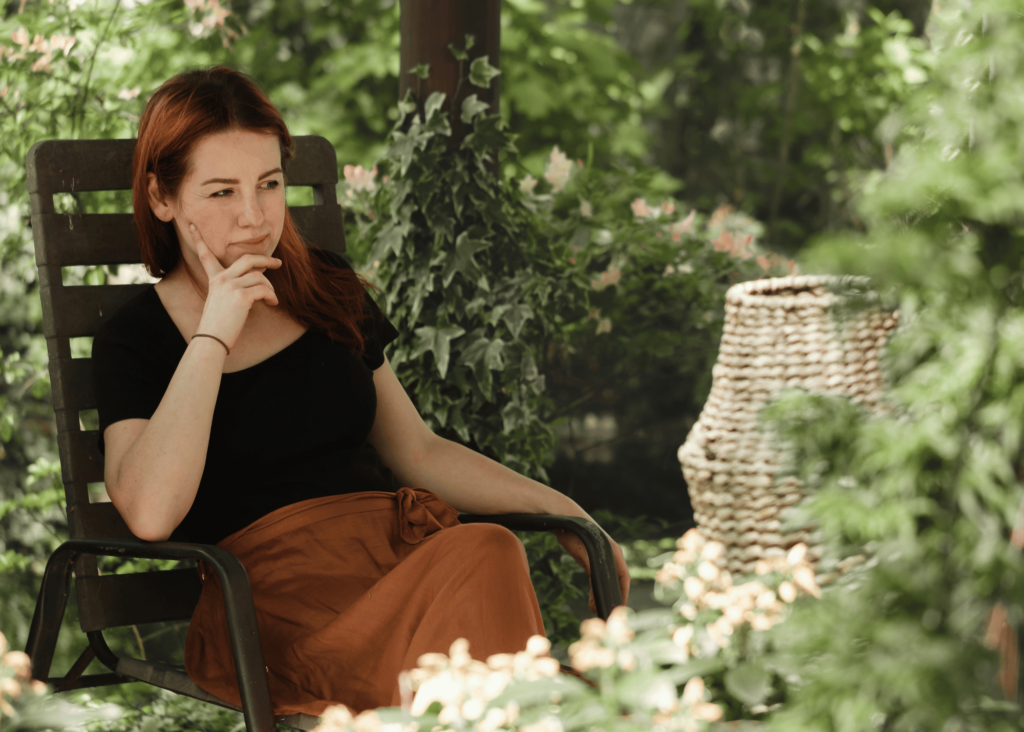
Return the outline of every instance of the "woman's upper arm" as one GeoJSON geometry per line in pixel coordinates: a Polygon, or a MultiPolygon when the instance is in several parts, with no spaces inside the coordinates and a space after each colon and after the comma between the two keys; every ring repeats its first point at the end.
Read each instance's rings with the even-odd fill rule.
{"type": "Polygon", "coordinates": [[[115,497],[121,465],[126,454],[145,429],[150,420],[146,419],[126,419],[114,423],[108,426],[103,432],[104,460],[104,478],[107,491],[116,505],[115,497]]]}
{"type": "Polygon", "coordinates": [[[375,420],[368,439],[380,455],[385,464],[400,477],[405,470],[405,466],[417,460],[436,436],[425,423],[398,380],[385,355],[384,363],[372,373],[377,395],[377,406],[375,420]]]}

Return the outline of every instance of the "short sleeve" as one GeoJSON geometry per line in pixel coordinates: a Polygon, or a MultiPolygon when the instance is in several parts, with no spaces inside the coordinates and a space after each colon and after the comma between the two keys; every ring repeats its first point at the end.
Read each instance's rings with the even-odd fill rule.
{"type": "Polygon", "coordinates": [[[92,353],[92,380],[99,421],[99,449],[104,451],[103,432],[109,425],[131,418],[150,419],[160,404],[176,365],[176,360],[169,365],[157,355],[165,350],[156,335],[153,321],[140,323],[132,302],[120,313],[101,327],[94,338],[92,353]]]}
{"type": "Polygon", "coordinates": [[[368,315],[361,324],[361,330],[366,338],[365,345],[366,352],[363,359],[369,369],[374,371],[384,364],[384,348],[398,337],[399,332],[383,313],[368,292],[366,294],[368,315]]]}
{"type": "MultiPolygon", "coordinates": [[[[360,324],[360,329],[365,339],[365,354],[363,358],[364,362],[370,370],[374,371],[384,364],[384,348],[398,337],[399,332],[383,313],[369,292],[365,292],[366,304],[365,316],[360,324]]],[[[325,261],[334,266],[345,269],[352,270],[353,268],[343,256],[326,250],[312,249],[315,254],[325,261]]]]}

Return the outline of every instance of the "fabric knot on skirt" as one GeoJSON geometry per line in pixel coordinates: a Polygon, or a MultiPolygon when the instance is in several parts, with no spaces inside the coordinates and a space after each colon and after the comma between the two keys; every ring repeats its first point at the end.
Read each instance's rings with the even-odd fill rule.
{"type": "Polygon", "coordinates": [[[402,540],[409,544],[417,544],[443,528],[458,525],[458,512],[434,494],[423,490],[404,487],[396,492],[395,496],[398,502],[398,521],[402,540]]]}

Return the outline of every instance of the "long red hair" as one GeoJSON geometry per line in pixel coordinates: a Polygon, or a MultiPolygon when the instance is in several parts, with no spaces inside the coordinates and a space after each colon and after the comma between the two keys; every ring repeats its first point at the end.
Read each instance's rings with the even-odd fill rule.
{"type": "MultiPolygon", "coordinates": [[[[178,238],[173,223],[160,221],[151,210],[148,193],[148,174],[154,174],[162,197],[176,200],[182,183],[190,171],[190,155],[196,144],[207,135],[237,129],[276,135],[280,143],[282,167],[287,175],[287,161],[294,157],[292,138],[281,115],[251,77],[228,67],[219,67],[188,71],[170,78],[153,93],[141,118],[138,138],[133,157],[133,208],[142,260],[153,277],[165,277],[182,259],[178,238]]],[[[364,356],[366,343],[359,324],[366,315],[365,287],[375,288],[352,270],[339,267],[309,252],[287,208],[281,237],[274,256],[282,260],[281,268],[266,271],[281,305],[297,320],[307,327],[323,331],[331,338],[364,356]]]]}

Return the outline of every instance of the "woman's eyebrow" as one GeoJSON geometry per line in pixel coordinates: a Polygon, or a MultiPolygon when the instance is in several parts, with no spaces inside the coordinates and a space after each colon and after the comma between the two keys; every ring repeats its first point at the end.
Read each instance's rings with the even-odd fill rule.
{"type": "MultiPolygon", "coordinates": [[[[210,178],[199,185],[205,186],[212,183],[227,184],[237,184],[240,182],[236,179],[216,178],[210,178]]],[[[282,168],[276,168],[260,175],[258,180],[261,180],[270,176],[276,173],[283,173],[282,168]]]]}

